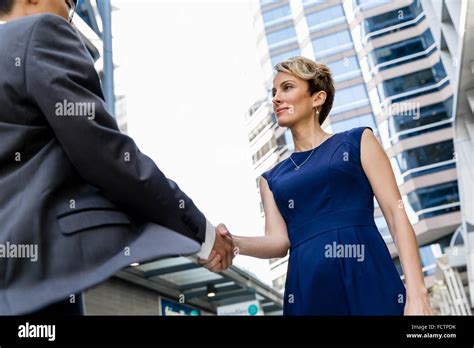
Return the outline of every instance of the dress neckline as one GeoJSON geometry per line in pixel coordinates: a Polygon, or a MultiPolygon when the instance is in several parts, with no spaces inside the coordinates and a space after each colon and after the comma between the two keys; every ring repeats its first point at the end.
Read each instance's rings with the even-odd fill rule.
{"type": "Polygon", "coordinates": [[[316,150],[331,139],[335,137],[339,132],[338,133],[334,133],[328,138],[320,144],[317,146],[311,149],[303,151],[295,152],[292,153],[292,155],[295,155],[308,153],[316,150]]]}

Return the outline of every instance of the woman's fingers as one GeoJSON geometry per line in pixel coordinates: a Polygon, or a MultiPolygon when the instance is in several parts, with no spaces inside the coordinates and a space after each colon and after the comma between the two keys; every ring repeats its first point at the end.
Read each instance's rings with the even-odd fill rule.
{"type": "Polygon", "coordinates": [[[209,269],[211,269],[210,270],[214,268],[221,263],[222,259],[222,257],[218,254],[216,254],[216,256],[209,260],[209,262],[204,266],[209,269]]]}
{"type": "Polygon", "coordinates": [[[227,253],[226,256],[225,260],[223,260],[223,269],[226,269],[232,265],[232,261],[234,257],[234,245],[233,241],[232,236],[225,225],[221,223],[217,226],[217,228],[218,232],[226,239],[231,243],[231,244],[227,253]]]}

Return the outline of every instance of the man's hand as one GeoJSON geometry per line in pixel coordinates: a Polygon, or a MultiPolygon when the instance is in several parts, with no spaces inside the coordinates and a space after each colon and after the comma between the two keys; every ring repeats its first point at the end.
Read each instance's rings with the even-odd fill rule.
{"type": "Polygon", "coordinates": [[[224,224],[220,224],[215,228],[216,235],[215,242],[211,253],[208,260],[199,260],[199,263],[203,265],[211,271],[214,272],[219,272],[224,270],[231,266],[233,257],[234,245],[230,234],[224,224]]]}

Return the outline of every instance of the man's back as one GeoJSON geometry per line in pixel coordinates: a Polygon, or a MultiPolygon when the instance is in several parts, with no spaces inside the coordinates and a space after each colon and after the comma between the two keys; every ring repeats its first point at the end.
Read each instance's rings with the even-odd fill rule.
{"type": "Polygon", "coordinates": [[[0,185],[0,244],[8,248],[0,263],[0,314],[16,314],[31,311],[80,291],[105,279],[121,268],[139,260],[147,260],[162,256],[197,252],[200,244],[196,243],[181,249],[170,239],[165,250],[158,251],[165,241],[155,233],[143,232],[142,226],[146,222],[159,223],[201,243],[205,237],[206,219],[175,183],[166,179],[153,162],[139,151],[132,139],[120,133],[114,119],[106,112],[100,82],[89,55],[74,29],[62,18],[48,13],[22,18],[0,25],[0,185]],[[11,253],[14,247],[38,251],[36,260],[11,253]],[[185,203],[185,209],[178,209],[181,201],[185,203]]]}

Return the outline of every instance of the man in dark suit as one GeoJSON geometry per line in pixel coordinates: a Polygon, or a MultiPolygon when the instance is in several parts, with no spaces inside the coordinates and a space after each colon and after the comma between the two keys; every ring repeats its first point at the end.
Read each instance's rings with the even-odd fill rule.
{"type": "Polygon", "coordinates": [[[106,111],[100,81],[90,57],[74,28],[69,23],[77,0],[0,0],[0,313],[5,315],[57,311],[65,313],[81,313],[81,305],[70,306],[74,295],[106,279],[122,268],[136,262],[143,262],[169,256],[196,254],[204,260],[218,254],[217,261],[206,265],[212,272],[226,269],[232,262],[233,241],[209,223],[190,198],[172,181],[166,178],[150,158],[141,153],[131,138],[119,132],[116,122],[106,111]]]}

